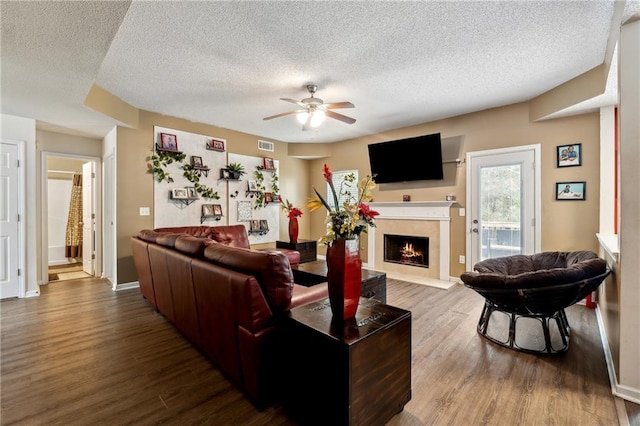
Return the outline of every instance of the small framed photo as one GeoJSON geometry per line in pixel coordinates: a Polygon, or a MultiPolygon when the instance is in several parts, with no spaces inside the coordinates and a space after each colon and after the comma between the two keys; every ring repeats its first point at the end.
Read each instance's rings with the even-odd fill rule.
{"type": "Polygon", "coordinates": [[[579,182],[556,182],[555,187],[556,200],[578,200],[578,201],[586,199],[586,182],[583,181],[579,182]]]}
{"type": "Polygon", "coordinates": [[[220,204],[214,204],[212,205],[213,209],[213,212],[214,216],[222,216],[222,208],[220,204]]]}
{"type": "Polygon", "coordinates": [[[203,168],[203,161],[201,156],[191,156],[191,165],[194,167],[199,168],[203,168]]]}
{"type": "Polygon", "coordinates": [[[176,135],[165,133],[160,133],[160,148],[164,150],[169,150],[176,151],[178,150],[177,137],[176,135]]]}
{"type": "Polygon", "coordinates": [[[273,202],[273,196],[271,192],[265,192],[264,195],[264,201],[265,203],[269,203],[273,202]]]}
{"type": "Polygon", "coordinates": [[[227,169],[221,169],[220,172],[220,178],[223,179],[230,179],[231,175],[229,170],[227,169]]]}
{"type": "Polygon", "coordinates": [[[272,170],[275,169],[274,161],[273,158],[265,157],[264,159],[264,163],[263,165],[264,169],[268,170],[272,170]]]}
{"type": "Polygon", "coordinates": [[[566,145],[557,146],[557,167],[564,167],[581,166],[582,162],[581,157],[582,157],[581,146],[581,142],[576,144],[566,145]]]}
{"type": "Polygon", "coordinates": [[[251,220],[250,223],[250,230],[255,231],[260,229],[260,225],[259,220],[251,220]]]}
{"type": "Polygon", "coordinates": [[[214,213],[213,205],[211,204],[203,204],[202,207],[202,217],[211,217],[215,216],[214,213]]]}
{"type": "Polygon", "coordinates": [[[259,220],[259,229],[263,231],[267,231],[269,230],[268,221],[266,220],[259,220]]]}
{"type": "Polygon", "coordinates": [[[249,180],[248,183],[248,190],[251,191],[258,191],[257,181],[255,180],[249,180]]]}
{"type": "Polygon", "coordinates": [[[196,187],[186,187],[185,189],[187,194],[187,198],[198,198],[197,192],[195,188],[196,187]]]}
{"type": "Polygon", "coordinates": [[[171,191],[171,197],[174,199],[187,199],[188,197],[188,193],[186,188],[173,188],[171,191]]]}
{"type": "Polygon", "coordinates": [[[222,139],[212,139],[211,141],[207,142],[206,147],[208,150],[223,151],[225,150],[225,143],[226,141],[222,139]]]}

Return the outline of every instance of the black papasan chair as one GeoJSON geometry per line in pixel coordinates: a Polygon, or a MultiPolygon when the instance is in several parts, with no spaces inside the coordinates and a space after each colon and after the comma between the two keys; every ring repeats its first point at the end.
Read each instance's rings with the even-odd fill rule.
{"type": "MultiPolygon", "coordinates": [[[[545,354],[563,353],[568,349],[570,329],[565,312],[566,308],[580,301],[596,289],[611,272],[606,262],[591,251],[575,251],[571,252],[543,252],[531,255],[515,255],[484,260],[474,265],[474,271],[462,273],[461,280],[465,286],[474,290],[486,299],[477,327],[478,333],[497,344],[515,350],[528,353],[545,354]],[[539,323],[544,337],[544,344],[540,339],[531,347],[520,346],[516,333],[516,324],[520,321],[532,323],[532,319],[539,323]],[[503,332],[501,336],[493,334],[489,327],[491,316],[496,311],[506,314],[509,322],[508,335],[503,332]]],[[[525,337],[531,338],[530,327],[525,337]]]]}

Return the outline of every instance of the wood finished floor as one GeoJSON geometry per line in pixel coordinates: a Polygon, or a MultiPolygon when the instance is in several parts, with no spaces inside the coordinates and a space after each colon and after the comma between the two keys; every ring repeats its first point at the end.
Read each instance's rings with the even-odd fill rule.
{"type": "MultiPolygon", "coordinates": [[[[5,300],[1,302],[1,367],[0,421],[2,425],[149,425],[153,424],[262,425],[294,425],[280,405],[260,412],[205,358],[195,349],[134,289],[114,293],[103,280],[91,278],[63,282],[41,287],[41,296],[36,298],[5,300]]],[[[459,284],[447,291],[388,279],[388,303],[412,311],[412,398],[403,411],[390,420],[389,425],[618,425],[594,311],[576,304],[566,311],[572,330],[569,352],[560,356],[533,356],[501,348],[482,338],[474,331],[484,301],[479,295],[459,284]]],[[[640,424],[640,418],[630,418],[632,425],[640,424]]],[[[631,414],[637,405],[629,403],[631,414]]]]}

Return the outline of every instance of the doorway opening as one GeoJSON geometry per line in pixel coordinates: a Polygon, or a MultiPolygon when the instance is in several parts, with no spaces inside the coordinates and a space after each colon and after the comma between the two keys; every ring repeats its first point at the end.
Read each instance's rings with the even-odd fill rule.
{"type": "Polygon", "coordinates": [[[60,281],[98,276],[100,272],[99,257],[101,237],[98,210],[98,183],[95,171],[99,160],[95,158],[61,154],[43,153],[42,163],[43,197],[42,279],[42,283],[55,283],[60,281]]]}

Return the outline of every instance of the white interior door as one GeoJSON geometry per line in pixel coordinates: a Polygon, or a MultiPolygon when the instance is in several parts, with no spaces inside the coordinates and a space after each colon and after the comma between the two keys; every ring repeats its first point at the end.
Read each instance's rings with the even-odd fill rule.
{"type": "Polygon", "coordinates": [[[18,149],[16,145],[2,142],[1,146],[0,165],[0,280],[0,299],[18,297],[20,292],[19,277],[19,224],[18,189],[19,185],[18,172],[18,149]]]}
{"type": "Polygon", "coordinates": [[[83,271],[91,275],[95,273],[94,261],[95,257],[95,216],[93,190],[95,174],[93,162],[90,161],[83,164],[82,183],[82,191],[83,231],[83,245],[82,249],[83,271]]]}
{"type": "Polygon", "coordinates": [[[539,242],[539,233],[536,220],[539,216],[539,173],[535,166],[539,153],[539,146],[529,146],[505,150],[493,150],[467,154],[468,159],[467,180],[468,186],[467,203],[469,210],[467,214],[468,245],[467,249],[469,262],[466,267],[470,270],[477,262],[485,259],[518,254],[532,254],[538,250],[539,242]]]}

